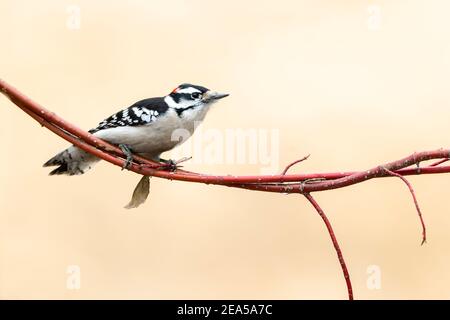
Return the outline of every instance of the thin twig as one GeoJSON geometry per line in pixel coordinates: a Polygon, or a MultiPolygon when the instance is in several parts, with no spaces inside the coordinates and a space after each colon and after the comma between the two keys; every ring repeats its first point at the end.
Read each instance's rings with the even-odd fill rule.
{"type": "Polygon", "coordinates": [[[286,175],[287,171],[293,166],[296,164],[297,164],[306,160],[310,157],[310,154],[308,154],[308,155],[302,158],[291,163],[285,168],[281,174],[282,176],[286,175]]]}
{"type": "Polygon", "coordinates": [[[339,262],[343,272],[347,287],[348,295],[349,300],[353,300],[353,291],[349,273],[341,250],[338,242],[331,225],[326,215],[314,198],[308,193],[303,194],[316,210],[322,219],[325,224],[332,241],[334,247],[338,257],[339,262]]]}
{"type": "Polygon", "coordinates": [[[442,159],[433,163],[428,166],[431,167],[435,167],[440,165],[441,164],[446,162],[450,160],[449,158],[445,158],[447,159],[442,159]]]}
{"type": "Polygon", "coordinates": [[[382,169],[391,175],[400,178],[407,186],[413,198],[414,203],[422,226],[422,240],[421,245],[423,245],[426,241],[426,227],[418,202],[414,189],[411,184],[406,178],[399,174],[389,170],[389,169],[384,168],[382,169]]]}

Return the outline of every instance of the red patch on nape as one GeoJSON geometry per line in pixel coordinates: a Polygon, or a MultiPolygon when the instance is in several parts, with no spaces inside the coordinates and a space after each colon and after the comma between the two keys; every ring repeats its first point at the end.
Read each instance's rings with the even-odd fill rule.
{"type": "Polygon", "coordinates": [[[176,93],[179,88],[180,87],[177,87],[170,92],[172,93],[176,93]]]}

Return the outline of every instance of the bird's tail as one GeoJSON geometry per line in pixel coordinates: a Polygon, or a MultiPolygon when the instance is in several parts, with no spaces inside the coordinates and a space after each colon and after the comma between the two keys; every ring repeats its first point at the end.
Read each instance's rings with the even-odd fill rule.
{"type": "Polygon", "coordinates": [[[59,153],[55,156],[46,162],[43,166],[46,167],[53,166],[57,166],[57,168],[50,172],[49,175],[79,175],[83,174],[87,171],[92,168],[94,164],[98,162],[100,159],[74,146],[72,146],[67,149],[59,153]]]}

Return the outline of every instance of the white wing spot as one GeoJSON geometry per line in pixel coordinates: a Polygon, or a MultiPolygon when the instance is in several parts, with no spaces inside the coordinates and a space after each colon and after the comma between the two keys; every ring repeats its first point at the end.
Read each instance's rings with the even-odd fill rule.
{"type": "Polygon", "coordinates": [[[141,117],[141,116],[143,112],[144,111],[136,107],[133,107],[132,109],[135,114],[137,117],[141,117]]]}

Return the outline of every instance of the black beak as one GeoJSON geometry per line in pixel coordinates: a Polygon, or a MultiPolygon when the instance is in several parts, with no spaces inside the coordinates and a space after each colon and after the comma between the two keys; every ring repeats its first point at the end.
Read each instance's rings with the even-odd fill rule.
{"type": "Polygon", "coordinates": [[[229,94],[221,93],[216,93],[214,97],[212,98],[216,100],[224,98],[228,96],[229,96],[229,94]]]}

